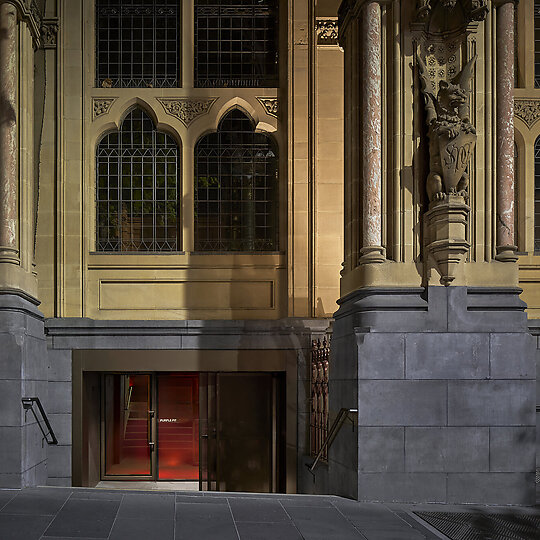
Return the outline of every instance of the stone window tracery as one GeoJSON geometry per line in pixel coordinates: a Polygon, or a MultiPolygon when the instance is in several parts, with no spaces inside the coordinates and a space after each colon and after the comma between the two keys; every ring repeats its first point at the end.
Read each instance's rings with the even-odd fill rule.
{"type": "Polygon", "coordinates": [[[181,4],[178,0],[96,0],[96,87],[144,87],[179,87],[179,12],[181,4]]]}
{"type": "Polygon", "coordinates": [[[207,135],[200,139],[195,148],[195,251],[274,251],[278,249],[278,183],[277,179],[278,163],[277,147],[269,136],[255,132],[253,122],[239,109],[234,109],[223,117],[216,132],[207,135]]]}
{"type": "Polygon", "coordinates": [[[534,209],[534,250],[535,254],[540,254],[540,136],[536,140],[534,150],[534,176],[535,180],[534,209]]]}
{"type": "Polygon", "coordinates": [[[180,185],[180,152],[175,140],[171,136],[156,129],[151,118],[141,108],[134,108],[127,114],[119,130],[105,135],[98,144],[96,155],[96,211],[97,231],[96,252],[127,252],[136,251],[151,252],[178,251],[180,246],[179,191],[180,185]]]}

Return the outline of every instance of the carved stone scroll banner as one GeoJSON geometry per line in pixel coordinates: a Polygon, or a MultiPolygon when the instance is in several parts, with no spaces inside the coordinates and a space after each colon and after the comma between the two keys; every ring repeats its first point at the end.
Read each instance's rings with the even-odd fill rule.
{"type": "Polygon", "coordinates": [[[211,108],[218,98],[157,98],[163,107],[166,113],[177,118],[187,127],[200,116],[208,114],[211,108]]]}
{"type": "Polygon", "coordinates": [[[540,99],[514,99],[514,112],[515,116],[523,121],[527,126],[530,130],[539,119],[540,121],[540,99]]]}
{"type": "Polygon", "coordinates": [[[94,120],[99,117],[109,113],[111,107],[117,98],[93,98],[92,102],[93,116],[94,120]]]}
{"type": "Polygon", "coordinates": [[[338,20],[335,18],[317,18],[316,23],[317,45],[338,45],[338,20]]]}
{"type": "Polygon", "coordinates": [[[261,104],[264,108],[267,114],[274,117],[278,118],[279,107],[279,103],[277,98],[273,98],[257,97],[257,99],[261,104]]]}

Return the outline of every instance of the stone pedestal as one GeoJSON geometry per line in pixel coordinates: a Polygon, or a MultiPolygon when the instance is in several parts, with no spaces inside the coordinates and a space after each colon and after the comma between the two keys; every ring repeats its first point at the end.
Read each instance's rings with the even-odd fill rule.
{"type": "Polygon", "coordinates": [[[43,317],[34,304],[19,296],[1,293],[0,298],[0,488],[19,488],[38,485],[45,485],[47,481],[46,457],[47,447],[40,430],[31,411],[25,416],[21,401],[22,397],[39,397],[47,411],[48,398],[47,377],[47,350],[44,330],[43,317]]]}
{"type": "Polygon", "coordinates": [[[438,270],[441,276],[441,284],[448,285],[454,280],[457,268],[470,248],[470,243],[466,240],[467,226],[467,219],[471,209],[465,203],[463,197],[455,195],[449,195],[444,202],[432,204],[430,209],[425,215],[427,246],[427,251],[434,259],[438,270]]]}
{"type": "Polygon", "coordinates": [[[335,317],[330,376],[330,414],[333,419],[341,407],[358,408],[355,430],[345,424],[329,452],[328,477],[330,492],[364,501],[508,504],[535,504],[535,343],[527,328],[525,305],[519,298],[519,288],[431,287],[427,289],[367,289],[356,291],[341,300],[341,306],[335,317]]]}

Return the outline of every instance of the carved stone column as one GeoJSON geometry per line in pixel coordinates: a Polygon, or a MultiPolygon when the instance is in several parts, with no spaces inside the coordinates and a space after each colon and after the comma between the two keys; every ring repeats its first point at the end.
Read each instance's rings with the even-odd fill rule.
{"type": "Polygon", "coordinates": [[[18,253],[17,223],[18,219],[18,181],[17,158],[17,118],[16,109],[18,72],[17,71],[17,9],[12,3],[1,3],[0,8],[0,261],[4,260],[17,259],[18,253]]]}
{"type": "Polygon", "coordinates": [[[503,0],[498,7],[496,20],[497,40],[497,136],[496,194],[497,198],[496,259],[505,262],[513,262],[517,261],[514,233],[514,68],[514,0],[503,0]]]}
{"type": "Polygon", "coordinates": [[[360,263],[379,263],[385,261],[385,251],[382,246],[381,203],[382,154],[381,145],[382,120],[381,99],[382,90],[381,79],[381,13],[379,4],[375,2],[368,2],[364,7],[362,23],[362,63],[364,80],[362,99],[363,131],[362,138],[363,172],[363,245],[360,258],[360,263]]]}

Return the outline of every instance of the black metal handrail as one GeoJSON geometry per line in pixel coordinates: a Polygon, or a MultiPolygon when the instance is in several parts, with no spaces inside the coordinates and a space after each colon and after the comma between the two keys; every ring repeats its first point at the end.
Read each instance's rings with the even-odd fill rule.
{"type": "Polygon", "coordinates": [[[322,445],[314,461],[311,465],[307,464],[305,465],[312,474],[325,450],[330,448],[338,433],[346,420],[350,419],[354,427],[354,422],[350,415],[358,413],[358,409],[341,408],[329,431],[326,439],[322,445]]]}
{"type": "Polygon", "coordinates": [[[29,409],[31,410],[43,435],[45,441],[50,445],[57,445],[58,441],[51,426],[47,416],[39,398],[37,397],[27,397],[21,399],[23,407],[25,411],[25,417],[29,409]],[[33,407],[33,403],[36,403],[45,424],[49,432],[46,433],[33,407]],[[51,440],[48,439],[49,434],[51,436],[51,440]]]}

